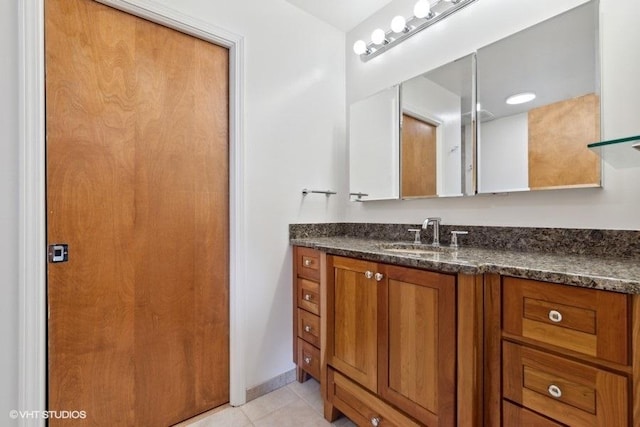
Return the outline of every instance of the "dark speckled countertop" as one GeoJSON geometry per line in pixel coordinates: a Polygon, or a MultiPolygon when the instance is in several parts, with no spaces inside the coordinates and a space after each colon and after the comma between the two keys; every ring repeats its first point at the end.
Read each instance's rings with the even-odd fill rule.
{"type": "MultiPolygon", "coordinates": [[[[484,273],[492,273],[604,290],[633,294],[640,294],[640,259],[636,258],[607,257],[590,254],[567,254],[532,251],[500,250],[486,248],[462,247],[457,250],[451,250],[445,245],[436,253],[410,254],[392,252],[384,248],[390,246],[390,241],[386,239],[335,236],[313,237],[292,235],[290,241],[292,245],[311,247],[330,254],[364,259],[379,262],[451,273],[479,274],[484,273]]],[[[424,249],[430,251],[430,246],[425,244],[424,249]]]]}

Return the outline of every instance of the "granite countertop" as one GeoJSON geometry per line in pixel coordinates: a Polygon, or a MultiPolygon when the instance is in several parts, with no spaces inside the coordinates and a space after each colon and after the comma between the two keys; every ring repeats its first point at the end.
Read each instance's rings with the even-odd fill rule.
{"type": "MultiPolygon", "coordinates": [[[[379,262],[451,273],[477,274],[492,273],[564,284],[631,294],[640,294],[640,263],[633,259],[611,258],[589,255],[569,255],[532,252],[512,251],[467,247],[452,250],[446,246],[436,253],[413,254],[392,252],[387,249],[392,241],[339,236],[337,237],[310,237],[289,239],[292,245],[311,247],[330,254],[364,259],[379,262]]],[[[422,245],[426,251],[431,249],[429,245],[422,245]]]]}

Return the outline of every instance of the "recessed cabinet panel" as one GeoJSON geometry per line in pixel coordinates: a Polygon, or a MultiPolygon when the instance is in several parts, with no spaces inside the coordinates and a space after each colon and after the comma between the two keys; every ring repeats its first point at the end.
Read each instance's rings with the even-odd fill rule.
{"type": "Polygon", "coordinates": [[[333,326],[333,336],[328,339],[329,364],[348,376],[374,392],[377,391],[377,348],[378,343],[377,316],[377,303],[378,283],[374,277],[377,264],[348,258],[333,257],[333,268],[328,281],[328,287],[333,296],[330,301],[332,305],[328,307],[328,317],[329,327],[333,326]]]}
{"type": "Polygon", "coordinates": [[[387,282],[384,287],[382,308],[386,312],[381,316],[385,325],[381,332],[383,355],[380,361],[380,393],[385,399],[422,420],[428,425],[452,425],[455,413],[455,355],[455,276],[386,265],[385,270],[387,282]]]}

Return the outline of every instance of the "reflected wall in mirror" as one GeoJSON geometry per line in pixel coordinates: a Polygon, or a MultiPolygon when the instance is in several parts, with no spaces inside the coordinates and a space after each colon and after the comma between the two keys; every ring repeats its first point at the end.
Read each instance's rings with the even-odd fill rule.
{"type": "Polygon", "coordinates": [[[471,113],[474,102],[473,84],[475,61],[475,55],[470,55],[401,83],[401,131],[400,135],[401,173],[401,195],[402,199],[433,197],[451,197],[475,194],[474,166],[473,130],[474,118],[471,113]]]}
{"type": "Polygon", "coordinates": [[[399,110],[399,86],[397,85],[352,104],[350,108],[349,139],[349,171],[351,200],[359,201],[399,199],[399,110]]]}
{"type": "Polygon", "coordinates": [[[587,144],[600,140],[600,85],[598,44],[598,0],[592,0],[583,5],[478,50],[477,55],[478,114],[478,192],[487,193],[600,186],[600,159],[587,148],[587,144]],[[513,95],[523,95],[518,99],[513,99],[513,95]]]}

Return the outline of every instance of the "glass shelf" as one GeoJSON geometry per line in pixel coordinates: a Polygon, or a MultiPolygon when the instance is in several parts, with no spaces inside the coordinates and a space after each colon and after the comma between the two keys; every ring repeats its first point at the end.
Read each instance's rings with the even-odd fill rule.
{"type": "Polygon", "coordinates": [[[588,144],[588,148],[600,155],[603,160],[616,168],[623,168],[640,167],[640,135],[630,137],[588,144]]]}

